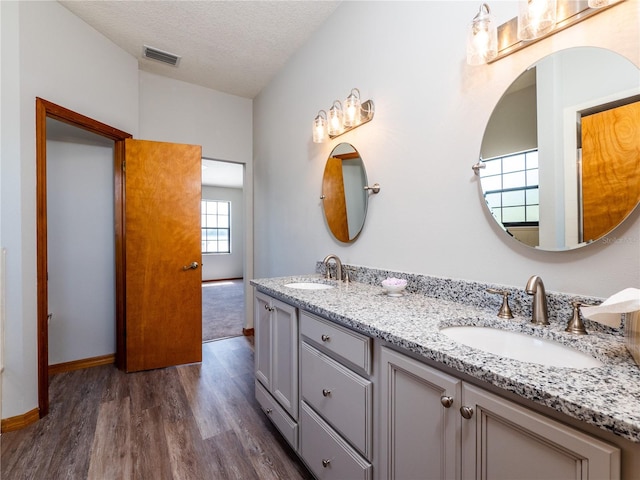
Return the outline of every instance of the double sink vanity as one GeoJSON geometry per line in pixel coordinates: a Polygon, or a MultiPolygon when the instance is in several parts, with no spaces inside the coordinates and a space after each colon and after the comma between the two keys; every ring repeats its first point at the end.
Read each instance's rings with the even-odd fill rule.
{"type": "MultiPolygon", "coordinates": [[[[255,331],[256,397],[266,413],[317,479],[533,478],[628,479],[640,477],[640,370],[626,349],[622,331],[586,321],[588,336],[564,332],[574,298],[554,293],[547,294],[550,326],[531,324],[531,298],[524,290],[510,289],[514,319],[497,318],[501,299],[488,291],[493,285],[347,266],[350,282],[328,280],[320,274],[255,280],[255,331]],[[381,280],[392,275],[407,279],[407,294],[388,297],[380,285],[381,280]]],[[[325,266],[319,262],[316,271],[323,271],[325,266]]]]}

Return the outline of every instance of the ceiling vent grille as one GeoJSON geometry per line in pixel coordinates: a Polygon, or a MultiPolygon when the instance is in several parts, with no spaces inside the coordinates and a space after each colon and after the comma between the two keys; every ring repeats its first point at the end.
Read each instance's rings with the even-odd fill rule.
{"type": "Polygon", "coordinates": [[[144,45],[143,52],[144,57],[158,61],[177,67],[180,61],[180,57],[174,54],[160,50],[150,46],[144,45]]]}

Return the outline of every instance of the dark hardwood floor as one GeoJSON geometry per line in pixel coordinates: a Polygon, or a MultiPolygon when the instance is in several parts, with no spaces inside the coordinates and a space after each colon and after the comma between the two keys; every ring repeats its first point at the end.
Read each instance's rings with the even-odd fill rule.
{"type": "Polygon", "coordinates": [[[3,434],[1,438],[1,476],[2,480],[25,479],[71,480],[152,479],[198,480],[211,479],[308,479],[312,478],[295,454],[262,412],[254,398],[252,337],[237,337],[203,344],[203,363],[130,374],[126,374],[109,365],[51,376],[50,415],[23,430],[3,434]]]}

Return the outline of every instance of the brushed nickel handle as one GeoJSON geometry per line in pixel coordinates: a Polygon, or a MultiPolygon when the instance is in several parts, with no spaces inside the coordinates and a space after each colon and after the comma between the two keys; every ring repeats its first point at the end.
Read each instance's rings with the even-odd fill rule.
{"type": "Polygon", "coordinates": [[[329,459],[322,459],[322,464],[323,468],[326,468],[330,466],[331,460],[329,459]]]}
{"type": "Polygon", "coordinates": [[[464,406],[463,405],[460,409],[460,412],[464,419],[471,419],[473,415],[474,411],[472,407],[464,406]]]}
{"type": "Polygon", "coordinates": [[[183,270],[185,271],[193,269],[197,269],[199,265],[198,262],[192,262],[191,264],[183,266],[183,270]]]}
{"type": "Polygon", "coordinates": [[[330,396],[331,394],[331,390],[327,389],[323,389],[322,392],[323,396],[326,397],[330,396]]]}
{"type": "Polygon", "coordinates": [[[324,342],[326,342],[330,340],[330,336],[325,334],[321,335],[321,340],[324,342]]]}
{"type": "Polygon", "coordinates": [[[452,397],[443,395],[440,399],[441,403],[445,408],[449,408],[451,407],[453,403],[453,399],[452,397]]]}

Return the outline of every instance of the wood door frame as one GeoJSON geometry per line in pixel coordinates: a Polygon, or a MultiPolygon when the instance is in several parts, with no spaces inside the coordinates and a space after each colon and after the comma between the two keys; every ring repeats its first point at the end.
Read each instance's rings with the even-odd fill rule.
{"type": "Polygon", "coordinates": [[[37,332],[38,367],[38,396],[39,418],[46,416],[49,410],[48,379],[48,261],[47,234],[47,164],[46,142],[47,138],[46,119],[51,118],[96,134],[114,141],[114,193],[115,247],[116,347],[116,366],[121,369],[126,368],[125,343],[125,290],[124,275],[125,267],[124,244],[124,177],[122,173],[122,166],[124,159],[124,141],[132,135],[36,96],[36,215],[37,231],[36,235],[37,249],[37,332]]]}

